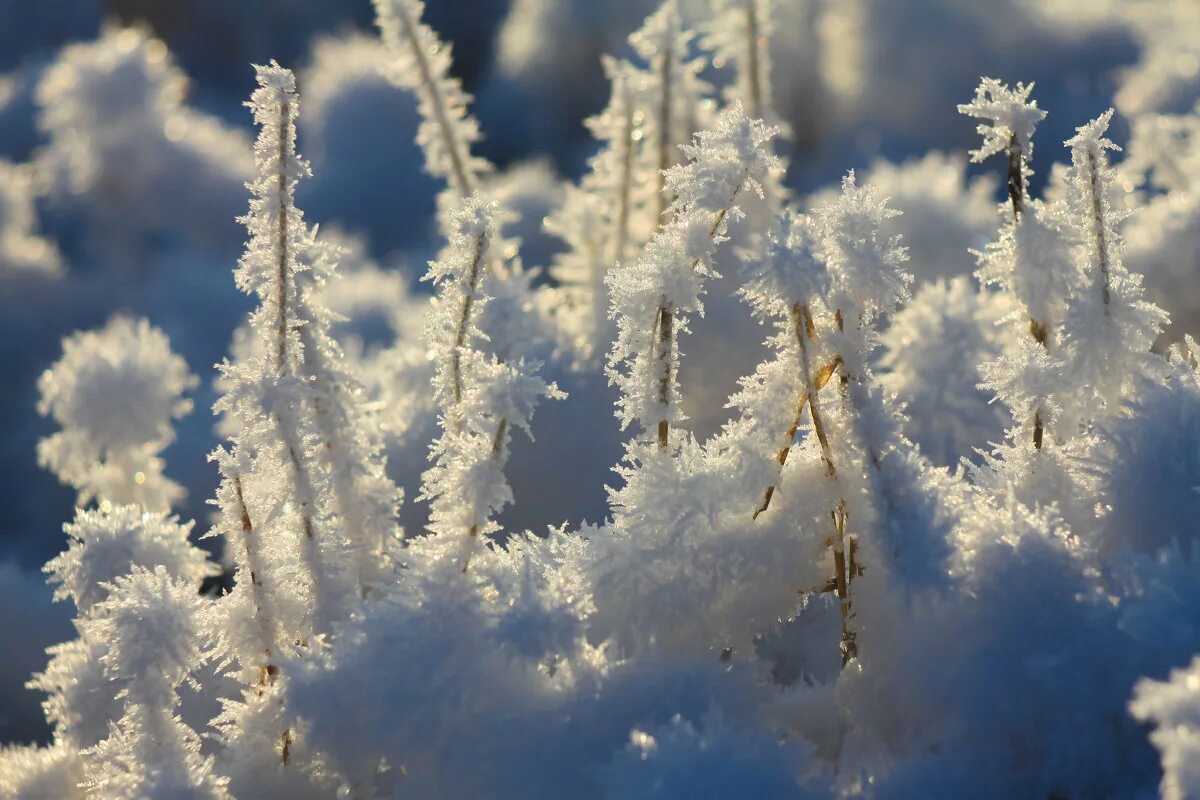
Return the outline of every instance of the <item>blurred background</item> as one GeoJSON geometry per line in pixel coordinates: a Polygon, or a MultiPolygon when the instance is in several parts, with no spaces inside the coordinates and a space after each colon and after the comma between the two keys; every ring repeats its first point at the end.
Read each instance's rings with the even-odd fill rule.
{"type": "MultiPolygon", "coordinates": [[[[299,147],[315,169],[297,197],[309,220],[345,234],[354,247],[350,266],[371,264],[373,284],[358,283],[331,302],[354,319],[353,347],[367,354],[415,331],[400,310],[427,289],[416,281],[439,245],[432,219],[437,185],[422,172],[415,102],[379,75],[381,57],[367,0],[0,0],[0,555],[0,742],[44,739],[39,696],[22,688],[30,673],[45,666],[44,646],[69,638],[71,609],[52,605],[39,567],[65,545],[60,526],[72,516],[73,492],[37,466],[36,442],[54,429],[37,411],[37,376],[60,355],[62,335],[103,325],[116,312],[144,316],[165,331],[201,382],[166,458],[168,475],[189,490],[179,513],[203,531],[217,474],[204,456],[215,446],[213,365],[225,356],[249,304],[231,280],[245,233],[234,219],[246,209],[252,130],[244,101],[255,83],[251,65],[274,59],[297,71],[303,101],[299,147]]],[[[873,177],[906,213],[905,232],[920,281],[971,273],[974,263],[966,248],[982,246],[995,231],[996,166],[967,168],[965,151],[976,144],[974,125],[954,108],[970,99],[981,75],[1037,83],[1035,98],[1051,114],[1038,131],[1035,189],[1043,186],[1073,129],[1113,105],[1119,110],[1114,138],[1123,143],[1136,119],[1191,111],[1200,93],[1200,2],[1182,0],[776,0],[772,79],[777,109],[788,125],[789,184],[797,198],[811,197],[853,167],[873,177]]],[[[455,70],[471,94],[486,137],[479,151],[499,167],[491,186],[524,215],[517,229],[526,266],[545,267],[562,245],[541,227],[542,217],[560,203],[564,184],[578,178],[595,146],[581,120],[603,108],[609,91],[599,63],[601,54],[630,55],[626,38],[658,4],[653,0],[427,0],[426,19],[453,48],[455,70]]],[[[1200,298],[1169,264],[1151,292],[1179,318],[1192,319],[1200,298]]],[[[602,495],[589,508],[571,508],[571,521],[603,515],[602,495]]],[[[708,0],[685,0],[688,14],[702,18],[708,0]]],[[[1181,276],[1195,277],[1195,243],[1181,276]]],[[[708,65],[706,78],[721,83],[719,65],[708,65]]]]}

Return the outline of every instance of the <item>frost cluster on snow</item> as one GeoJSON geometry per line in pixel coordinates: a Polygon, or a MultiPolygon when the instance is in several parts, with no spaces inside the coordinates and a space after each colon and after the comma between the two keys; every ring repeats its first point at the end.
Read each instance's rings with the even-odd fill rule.
{"type": "MultiPolygon", "coordinates": [[[[1081,122],[1067,142],[1048,141],[1036,86],[983,78],[957,110],[978,125],[980,177],[966,179],[965,157],[937,152],[899,165],[881,161],[803,199],[788,189],[789,144],[814,132],[785,122],[792,81],[825,82],[823,102],[895,111],[887,87],[854,84],[895,43],[876,31],[857,53],[825,50],[798,76],[783,19],[800,0],[614,3],[612,21],[648,14],[637,31],[600,29],[568,55],[534,49],[540,28],[594,15],[594,4],[517,2],[500,44],[504,69],[543,73],[551,103],[561,88],[537,61],[601,60],[611,96],[586,125],[598,145],[581,179],[564,185],[539,162],[502,172],[478,152],[484,131],[420,0],[374,0],[380,36],[324,39],[302,78],[274,62],[255,68],[253,144],[182,103],[182,77],[159,42],[136,30],[108,30],[100,43],[69,46],[40,83],[50,209],[86,224],[96,256],[181,252],[162,244],[213,237],[219,199],[246,177],[245,244],[230,281],[251,308],[219,369],[212,513],[189,522],[164,456],[199,384],[162,329],[127,315],[70,336],[40,382],[40,412],[58,428],[40,442],[39,461],[79,495],[65,550],[45,565],[57,599],[73,604],[77,637],[55,646],[28,686],[43,694],[52,742],[0,749],[0,797],[73,799],[510,797],[1069,798],[1200,795],[1200,355],[1183,267],[1200,198],[1200,121],[1164,102],[1134,118],[1127,156],[1110,138],[1114,110],[1081,122]],[[383,165],[390,137],[417,142],[433,197],[396,199],[402,218],[425,201],[440,239],[419,287],[376,262],[364,242],[389,226],[390,207],[372,207],[356,232],[311,224],[305,186],[348,180],[337,159],[355,140],[348,125],[393,102],[362,163],[383,165]],[[1034,147],[1062,159],[1042,192],[1032,180],[1034,147]],[[212,182],[177,203],[168,175],[212,182]],[[196,532],[224,549],[218,562],[192,540],[196,532]]],[[[56,246],[39,236],[24,171],[0,170],[0,282],[14,270],[58,272],[56,246]]],[[[895,23],[892,5],[862,0],[807,10],[813,41],[846,27],[895,23]]],[[[1035,22],[1016,1],[963,11],[1050,34],[1057,3],[1035,22]]]]}

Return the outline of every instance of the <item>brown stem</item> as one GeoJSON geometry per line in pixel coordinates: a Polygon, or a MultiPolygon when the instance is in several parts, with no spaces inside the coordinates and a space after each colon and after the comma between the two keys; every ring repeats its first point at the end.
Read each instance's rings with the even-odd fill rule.
{"type": "Polygon", "coordinates": [[[828,475],[833,478],[836,473],[820,407],[818,388],[814,380],[808,348],[808,342],[815,333],[815,326],[807,305],[798,303],[792,307],[792,316],[799,350],[801,371],[804,382],[804,391],[808,398],[808,404],[814,430],[820,444],[828,475]]]}
{"type": "MultiPolygon", "coordinates": [[[[671,379],[671,358],[674,342],[673,312],[665,296],[661,301],[656,313],[655,324],[651,331],[657,331],[659,336],[659,361],[664,362],[660,379],[659,401],[666,414],[669,408],[671,379]]],[[[741,188],[740,182],[732,193],[728,204],[719,211],[708,232],[709,239],[714,238],[726,218],[741,188]]],[[[669,440],[669,421],[665,419],[658,422],[657,439],[660,448],[666,448],[669,440]]],[[[690,266],[693,271],[698,267],[701,259],[697,257],[690,266]]]]}
{"type": "Polygon", "coordinates": [[[460,198],[465,198],[474,190],[475,178],[468,170],[461,153],[465,146],[456,139],[453,126],[451,125],[445,99],[433,77],[432,70],[417,32],[416,22],[410,18],[404,3],[392,3],[399,18],[415,62],[421,84],[427,87],[430,103],[433,108],[435,121],[441,133],[451,160],[452,180],[454,187],[460,198]]]}
{"type": "MultiPolygon", "coordinates": [[[[1036,450],[1040,450],[1043,444],[1044,432],[1044,422],[1040,406],[1035,408],[1033,426],[1033,443],[1036,450]]],[[[1044,348],[1048,350],[1048,325],[1040,323],[1034,319],[1030,319],[1030,332],[1035,341],[1044,348]]]]}
{"type": "Polygon", "coordinates": [[[851,577],[855,567],[855,543],[853,537],[847,537],[845,530],[848,513],[845,501],[841,500],[836,510],[832,512],[836,536],[833,547],[834,552],[836,589],[839,600],[841,635],[839,646],[842,657],[843,668],[857,656],[857,637],[852,625],[854,616],[851,592],[851,577]],[[847,564],[847,543],[850,551],[850,565],[847,564]]]}
{"type": "MultiPolygon", "coordinates": [[[[670,401],[670,393],[672,373],[670,360],[673,346],[673,313],[665,301],[659,307],[656,327],[659,337],[658,342],[659,346],[658,359],[662,363],[659,384],[659,402],[663,406],[664,414],[668,412],[670,401]]],[[[669,421],[665,418],[659,421],[657,431],[657,440],[659,448],[667,448],[669,439],[669,421]]]]}
{"type": "Polygon", "coordinates": [[[255,616],[261,630],[264,660],[258,665],[258,691],[261,695],[265,687],[272,686],[279,671],[273,662],[271,645],[274,639],[264,608],[264,586],[262,572],[253,543],[254,529],[245,500],[241,478],[239,472],[231,476],[242,529],[242,540],[250,573],[250,582],[255,608],[255,616]]]}
{"type": "MultiPolygon", "coordinates": [[[[491,450],[491,458],[498,459],[502,451],[504,441],[508,428],[508,420],[505,418],[501,418],[493,438],[491,450]]],[[[478,524],[472,524],[468,529],[467,533],[469,539],[474,540],[478,535],[478,524]]],[[[468,570],[470,556],[469,555],[464,559],[461,572],[465,574],[468,570]]]]}
{"type": "MultiPolygon", "coordinates": [[[[791,449],[791,444],[802,420],[802,416],[810,397],[814,397],[828,382],[841,363],[840,356],[825,365],[814,375],[811,370],[810,357],[807,348],[807,342],[815,338],[815,327],[811,314],[806,305],[796,304],[792,308],[794,329],[800,346],[801,369],[803,384],[791,425],[786,434],[786,445],[779,450],[776,460],[782,471],[791,449]]],[[[769,485],[766,489],[761,503],[751,517],[755,520],[768,509],[776,489],[776,485],[769,485]]],[[[816,410],[814,417],[814,426],[827,451],[824,425],[821,419],[820,411],[816,410]]],[[[828,469],[832,469],[832,458],[823,452],[828,469]]]]}
{"type": "Polygon", "coordinates": [[[1007,184],[1008,195],[1013,209],[1014,219],[1018,221],[1023,213],[1024,209],[1026,180],[1024,173],[1024,149],[1015,132],[1011,134],[1006,153],[1008,161],[1007,184]]]}
{"type": "Polygon", "coordinates": [[[467,288],[464,292],[451,355],[451,372],[455,406],[461,405],[463,386],[461,371],[461,350],[465,346],[471,311],[483,262],[487,232],[483,232],[477,237],[467,281],[467,288]]]}

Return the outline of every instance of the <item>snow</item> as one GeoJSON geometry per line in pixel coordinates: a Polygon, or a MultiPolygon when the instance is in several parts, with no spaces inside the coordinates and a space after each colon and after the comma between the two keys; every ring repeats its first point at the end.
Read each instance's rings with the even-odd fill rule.
{"type": "Polygon", "coordinates": [[[0,797],[79,798],[700,797],[1192,797],[1200,639],[1200,410],[1194,232],[1200,172],[1196,16],[1187,2],[1127,3],[745,0],[514,1],[508,9],[466,14],[454,3],[384,0],[339,12],[374,31],[330,27],[331,8],[296,2],[284,27],[266,29],[263,10],[179,0],[187,34],[151,8],[152,29],[111,25],[63,48],[29,15],[29,40],[1,84],[0,230],[0,410],[7,419],[1,638],[12,651],[0,673],[0,797]],[[234,48],[196,43],[215,18],[248,37],[234,48]],[[71,599],[75,637],[44,607],[71,599]],[[26,679],[46,721],[13,694],[26,679]],[[497,25],[497,63],[483,45],[497,25]]]}

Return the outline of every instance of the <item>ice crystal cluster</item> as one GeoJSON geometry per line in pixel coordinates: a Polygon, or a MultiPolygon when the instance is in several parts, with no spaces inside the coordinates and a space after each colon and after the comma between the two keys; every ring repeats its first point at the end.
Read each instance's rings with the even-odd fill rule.
{"type": "MultiPolygon", "coordinates": [[[[1041,198],[1033,192],[1031,153],[1052,150],[1035,86],[984,78],[958,110],[979,125],[973,160],[990,172],[964,188],[964,162],[939,153],[901,165],[879,162],[806,199],[790,194],[783,143],[803,134],[778,111],[782,0],[721,0],[703,15],[689,2],[666,0],[603,66],[612,96],[587,126],[597,143],[582,179],[562,188],[536,164],[502,175],[476,151],[484,131],[420,0],[374,0],[381,38],[322,42],[321,59],[351,58],[345,79],[313,79],[319,124],[304,127],[303,83],[277,62],[258,67],[249,106],[258,140],[211,181],[249,172],[245,247],[232,278],[253,308],[218,371],[221,444],[210,455],[220,480],[208,517],[186,522],[163,455],[198,383],[163,331],[128,315],[69,337],[40,382],[40,412],[58,427],[38,447],[39,461],[79,494],[65,550],[46,565],[57,598],[75,605],[77,638],[58,645],[28,686],[44,694],[51,743],[0,749],[0,797],[33,800],[228,798],[1077,798],[1200,797],[1200,353],[1185,327],[1198,318],[1169,287],[1196,277],[1172,252],[1196,252],[1200,127],[1196,115],[1138,115],[1126,157],[1109,137],[1114,111],[1078,123],[1041,198]],[[372,102],[396,100],[435,186],[440,252],[429,252],[425,294],[372,263],[355,237],[309,224],[303,212],[306,130],[331,138],[342,91],[366,91],[372,102]],[[725,398],[712,364],[741,376],[725,398]],[[219,562],[192,540],[213,537],[219,562]]],[[[41,93],[56,98],[45,118],[67,208],[116,175],[123,151],[151,143],[150,160],[193,161],[243,140],[181,108],[181,75],[138,32],[120,31],[107,48],[71,47],[47,73],[41,93]],[[112,135],[82,143],[65,132],[93,126],[112,135]],[[135,105],[124,126],[94,117],[135,105]]],[[[60,271],[58,251],[36,233],[24,174],[0,163],[0,273],[60,271]]],[[[160,183],[132,181],[104,217],[114,238],[134,214],[160,229],[178,216],[160,183]]]]}

